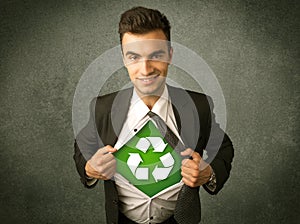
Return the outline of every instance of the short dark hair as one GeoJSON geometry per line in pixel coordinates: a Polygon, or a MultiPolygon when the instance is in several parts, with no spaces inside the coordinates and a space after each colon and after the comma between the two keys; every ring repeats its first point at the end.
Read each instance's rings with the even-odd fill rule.
{"type": "Polygon", "coordinates": [[[170,41],[171,40],[170,33],[171,26],[166,16],[157,10],[143,7],[134,7],[129,10],[125,11],[121,16],[119,24],[119,27],[120,41],[122,45],[122,39],[125,33],[130,32],[128,33],[139,34],[145,34],[152,31],[156,30],[161,29],[165,35],[168,41],[170,41]]]}

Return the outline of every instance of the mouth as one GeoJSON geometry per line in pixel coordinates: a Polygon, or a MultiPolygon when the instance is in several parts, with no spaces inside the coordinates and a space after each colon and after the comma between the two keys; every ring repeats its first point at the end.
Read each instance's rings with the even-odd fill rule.
{"type": "Polygon", "coordinates": [[[140,78],[136,78],[146,84],[149,84],[155,81],[159,76],[158,73],[157,75],[153,75],[149,77],[145,78],[139,77],[140,78]]]}

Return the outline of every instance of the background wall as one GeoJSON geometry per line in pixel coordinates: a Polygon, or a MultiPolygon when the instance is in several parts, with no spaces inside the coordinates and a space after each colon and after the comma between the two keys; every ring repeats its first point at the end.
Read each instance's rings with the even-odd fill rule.
{"type": "MultiPolygon", "coordinates": [[[[140,5],[159,9],[166,14],[172,25],[172,34],[173,40],[193,50],[204,58],[215,73],[223,90],[227,106],[227,131],[233,140],[236,152],[231,177],[222,191],[216,196],[210,196],[205,191],[201,191],[203,214],[202,224],[233,223],[296,223],[300,221],[299,186],[299,87],[300,83],[299,70],[299,5],[294,1],[191,1],[154,1],[129,0],[123,1],[1,1],[0,6],[0,103],[0,157],[1,161],[0,210],[0,223],[105,223],[102,184],[91,190],[84,189],[79,180],[73,161],[72,101],[77,83],[88,65],[102,53],[118,44],[117,26],[120,13],[136,5],[140,5]]],[[[194,83],[182,83],[188,87],[194,83]]]]}

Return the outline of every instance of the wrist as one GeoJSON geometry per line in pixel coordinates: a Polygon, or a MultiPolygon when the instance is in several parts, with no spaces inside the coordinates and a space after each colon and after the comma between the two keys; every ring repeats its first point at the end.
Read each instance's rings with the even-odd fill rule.
{"type": "Polygon", "coordinates": [[[207,183],[205,184],[208,189],[213,192],[214,191],[215,191],[217,185],[215,172],[214,171],[210,165],[211,173],[210,177],[207,183]]]}

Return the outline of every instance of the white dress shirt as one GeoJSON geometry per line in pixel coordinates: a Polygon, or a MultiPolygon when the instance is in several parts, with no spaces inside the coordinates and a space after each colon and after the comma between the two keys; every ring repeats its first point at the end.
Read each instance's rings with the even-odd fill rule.
{"type": "MultiPolygon", "coordinates": [[[[132,185],[129,181],[119,174],[117,172],[114,177],[118,192],[120,204],[120,211],[130,219],[138,223],[160,223],[172,216],[174,211],[179,192],[183,184],[182,181],[165,189],[154,196],[150,197],[132,185]]],[[[126,143],[151,119],[147,114],[150,110],[144,103],[134,90],[126,120],[121,131],[117,142],[114,147],[119,149],[126,143]]],[[[177,126],[171,102],[169,98],[168,91],[166,86],[161,96],[152,108],[152,112],[156,113],[168,126],[181,141],[181,139],[177,130],[177,126]]],[[[155,124],[155,121],[151,121],[155,124]]]]}

